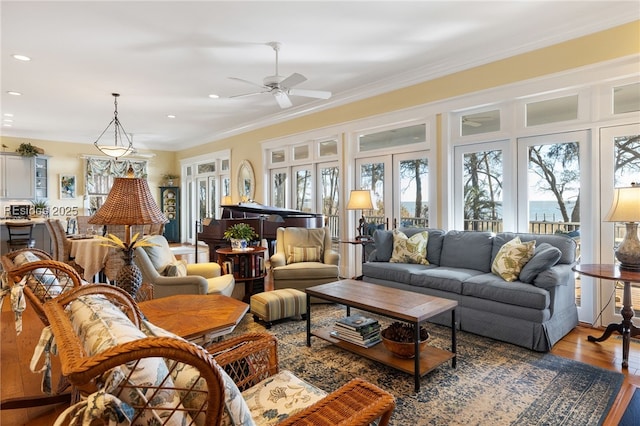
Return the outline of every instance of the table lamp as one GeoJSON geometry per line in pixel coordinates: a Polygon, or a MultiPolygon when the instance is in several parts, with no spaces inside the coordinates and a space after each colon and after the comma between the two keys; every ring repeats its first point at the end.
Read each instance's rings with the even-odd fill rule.
{"type": "Polygon", "coordinates": [[[350,197],[347,206],[347,210],[362,210],[362,215],[359,221],[358,232],[357,239],[361,239],[366,238],[366,220],[364,214],[364,210],[369,210],[373,209],[372,199],[370,190],[351,190],[350,197]]]}
{"type": "Polygon", "coordinates": [[[125,263],[116,277],[116,285],[125,290],[134,297],[142,283],[142,273],[133,261],[134,244],[131,243],[131,225],[162,224],[169,222],[151,195],[146,179],[134,177],[134,170],[130,167],[127,173],[127,177],[116,178],[104,204],[100,208],[89,220],[88,224],[111,225],[125,225],[124,257],[125,263]]]}
{"type": "Polygon", "coordinates": [[[625,235],[615,251],[616,257],[620,263],[620,269],[635,271],[640,271],[640,241],[638,237],[638,221],[640,221],[640,184],[636,184],[632,183],[630,187],[615,188],[613,204],[610,210],[604,220],[610,222],[624,222],[626,229],[625,235]]]}

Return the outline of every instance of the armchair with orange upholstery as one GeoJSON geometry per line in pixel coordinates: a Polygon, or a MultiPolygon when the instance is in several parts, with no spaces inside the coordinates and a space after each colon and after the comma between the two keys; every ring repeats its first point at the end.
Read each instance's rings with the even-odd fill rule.
{"type": "Polygon", "coordinates": [[[290,288],[302,290],[308,287],[338,280],[340,256],[338,252],[332,249],[331,233],[328,227],[316,228],[281,227],[277,229],[276,244],[276,253],[270,257],[270,266],[275,289],[290,288]]]}
{"type": "Polygon", "coordinates": [[[156,245],[147,247],[139,247],[135,249],[135,261],[143,274],[143,282],[153,284],[154,299],[177,294],[220,294],[231,297],[235,286],[235,281],[232,274],[222,275],[220,266],[213,262],[190,264],[176,259],[165,237],[160,235],[147,236],[147,241],[156,245]]]}

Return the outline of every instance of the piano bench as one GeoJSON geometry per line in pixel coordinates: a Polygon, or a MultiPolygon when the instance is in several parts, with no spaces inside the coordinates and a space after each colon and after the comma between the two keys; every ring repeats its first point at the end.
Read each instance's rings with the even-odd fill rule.
{"type": "Polygon", "coordinates": [[[299,317],[306,320],[306,293],[295,289],[280,289],[276,290],[263,292],[250,296],[250,310],[256,322],[260,320],[264,322],[267,329],[269,329],[274,321],[294,317],[299,317]]]}

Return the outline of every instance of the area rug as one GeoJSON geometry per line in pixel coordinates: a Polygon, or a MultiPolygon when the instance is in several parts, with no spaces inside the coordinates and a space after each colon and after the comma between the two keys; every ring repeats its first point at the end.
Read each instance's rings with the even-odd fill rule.
{"type": "MultiPolygon", "coordinates": [[[[449,425],[597,425],[603,422],[623,382],[623,375],[549,354],[536,353],[517,346],[462,332],[458,332],[458,361],[455,370],[448,362],[422,377],[420,391],[415,394],[412,376],[333,346],[318,338],[313,337],[311,349],[306,346],[306,321],[291,320],[275,324],[268,331],[278,338],[279,368],[290,370],[303,379],[329,392],[334,390],[354,377],[360,377],[392,393],[396,398],[397,405],[390,424],[396,426],[449,425]]],[[[330,325],[338,318],[345,315],[345,308],[326,304],[312,306],[312,327],[330,325]]],[[[428,324],[430,345],[446,349],[450,347],[451,339],[450,328],[428,324]]],[[[267,331],[263,325],[254,322],[251,315],[247,314],[232,335],[267,331]]],[[[384,324],[389,323],[389,319],[377,318],[384,324]]]]}

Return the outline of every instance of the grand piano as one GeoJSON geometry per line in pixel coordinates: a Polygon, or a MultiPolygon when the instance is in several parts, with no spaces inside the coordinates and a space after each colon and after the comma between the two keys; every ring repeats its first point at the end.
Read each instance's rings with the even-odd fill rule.
{"type": "Polygon", "coordinates": [[[252,201],[235,205],[223,205],[222,219],[214,220],[203,220],[201,230],[197,235],[197,239],[206,243],[209,247],[209,253],[210,261],[217,261],[216,249],[229,246],[229,242],[223,238],[223,234],[228,227],[238,223],[247,223],[255,229],[261,240],[266,239],[268,243],[269,255],[273,254],[276,232],[278,227],[292,227],[319,228],[324,226],[324,219],[323,214],[302,212],[303,211],[266,206],[252,201]]]}

